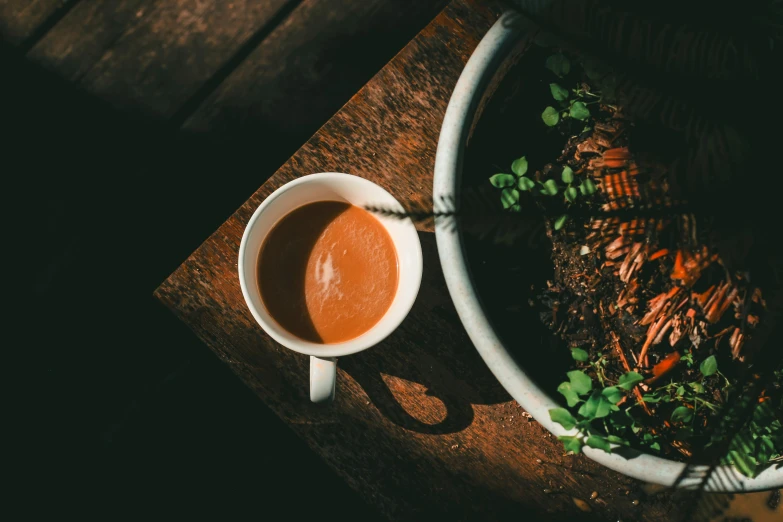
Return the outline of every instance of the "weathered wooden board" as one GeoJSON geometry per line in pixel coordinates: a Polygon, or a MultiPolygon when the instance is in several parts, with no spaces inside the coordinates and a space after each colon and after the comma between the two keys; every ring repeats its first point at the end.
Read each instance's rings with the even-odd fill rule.
{"type": "Polygon", "coordinates": [[[74,4],[79,0],[0,0],[0,36],[8,42],[15,45],[19,45],[23,43],[34,34],[36,30],[44,24],[50,16],[54,15],[59,9],[67,8],[69,3],[74,4]]]}
{"type": "MultiPolygon", "coordinates": [[[[200,109],[188,122],[187,128],[198,131],[224,129],[254,131],[254,125],[274,126],[274,131],[292,134],[309,121],[313,113],[323,115],[325,120],[338,109],[331,102],[334,92],[345,92],[346,85],[363,84],[400,50],[399,41],[408,42],[422,28],[421,21],[432,19],[447,2],[441,0],[420,2],[375,0],[336,3],[319,0],[305,0],[248,58],[206,101],[200,109]],[[374,68],[367,68],[361,64],[368,61],[380,64],[374,68]]],[[[343,96],[346,100],[355,93],[355,89],[343,96]]],[[[300,143],[311,136],[301,138],[300,143]]]]}
{"type": "Polygon", "coordinates": [[[158,0],[93,0],[79,3],[28,51],[28,58],[67,79],[76,82],[86,73],[121,36],[133,26],[142,22],[145,14],[149,13],[158,0]]]}
{"type": "Polygon", "coordinates": [[[446,4],[446,0],[410,1],[368,0],[336,3],[326,0],[275,0],[271,2],[164,0],[96,0],[79,3],[30,50],[28,58],[119,107],[162,119],[173,117],[175,127],[198,109],[184,129],[215,137],[231,135],[232,152],[222,156],[235,161],[227,169],[246,170],[241,147],[234,147],[240,139],[246,151],[263,146],[264,154],[255,156],[256,167],[270,174],[332,115],[446,4]]]}
{"type": "Polygon", "coordinates": [[[290,0],[271,0],[260,2],[249,0],[164,0],[141,2],[136,0],[110,1],[81,2],[35,46],[30,56],[44,66],[72,79],[78,79],[84,89],[120,107],[158,118],[169,118],[258,31],[263,31],[266,26],[290,0]]]}
{"type": "Polygon", "coordinates": [[[229,170],[244,170],[247,155],[251,154],[254,171],[264,173],[264,179],[270,175],[305,141],[379,70],[447,4],[446,0],[412,1],[364,0],[360,2],[332,2],[320,0],[305,0],[217,89],[185,124],[184,129],[195,133],[230,136],[232,142],[240,144],[237,151],[226,159],[229,170]]]}
{"type": "MultiPolygon", "coordinates": [[[[371,179],[404,201],[430,194],[437,135],[450,93],[470,53],[499,14],[498,8],[473,0],[456,0],[325,125],[157,290],[155,294],[183,320],[301,437],[355,489],[392,519],[422,519],[427,516],[460,519],[530,519],[571,520],[588,515],[580,504],[599,520],[667,520],[675,507],[667,500],[632,502],[643,496],[637,483],[581,457],[563,456],[562,446],[533,421],[507,396],[484,366],[461,327],[441,276],[433,234],[421,230],[425,269],[421,292],[410,315],[392,336],[373,349],[341,360],[337,401],[325,409],[307,402],[307,358],[283,349],[263,333],[245,307],[236,272],[237,253],[244,226],[256,207],[276,188],[304,174],[326,171],[350,172],[371,179]]],[[[219,121],[231,112],[231,98],[239,100],[253,89],[238,86],[233,94],[229,84],[213,100],[226,108],[207,109],[188,124],[198,128],[198,121],[219,121]]],[[[251,78],[259,72],[236,72],[251,78]]]]}

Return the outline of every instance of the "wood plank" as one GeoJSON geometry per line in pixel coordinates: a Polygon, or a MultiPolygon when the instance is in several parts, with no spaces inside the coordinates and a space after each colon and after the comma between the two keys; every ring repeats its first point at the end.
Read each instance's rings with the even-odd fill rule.
{"type": "Polygon", "coordinates": [[[263,146],[264,154],[255,156],[259,171],[275,169],[296,150],[288,144],[302,144],[362,86],[379,70],[447,4],[446,0],[391,2],[387,0],[370,0],[336,3],[322,0],[305,0],[204,103],[183,127],[189,131],[228,134],[239,139],[253,138],[252,148],[263,146]]]}
{"type": "Polygon", "coordinates": [[[143,22],[144,16],[152,11],[158,0],[92,0],[85,2],[81,2],[40,40],[28,53],[28,58],[35,62],[71,81],[78,81],[130,27],[143,22]]]}
{"type": "Polygon", "coordinates": [[[146,2],[144,7],[136,0],[117,2],[107,0],[76,8],[36,46],[31,56],[39,59],[41,64],[66,76],[80,78],[81,87],[121,108],[134,110],[152,117],[165,118],[172,116],[186,101],[258,31],[263,29],[290,0],[271,0],[260,2],[249,0],[175,0],[146,2]],[[86,40],[82,40],[85,33],[90,35],[86,40]]]}
{"type": "MultiPolygon", "coordinates": [[[[307,139],[445,5],[446,0],[401,3],[384,0],[353,1],[337,5],[326,0],[306,0],[266,39],[239,70],[207,102],[185,128],[190,131],[210,131],[212,136],[227,136],[211,149],[229,149],[222,156],[226,171],[245,170],[251,162],[257,171],[271,173],[307,139]],[[246,156],[260,144],[264,143],[265,153],[251,159],[246,156]]],[[[160,20],[173,14],[171,7],[158,0],[99,0],[79,4],[30,51],[28,58],[72,81],[81,82],[86,89],[121,108],[140,108],[150,115],[166,117],[190,114],[192,108],[182,105],[188,94],[198,100],[192,93],[205,74],[193,76],[190,83],[171,70],[182,65],[169,66],[166,56],[131,63],[146,45],[157,46],[148,26],[161,26],[160,20]],[[154,79],[152,86],[140,85],[154,79]],[[176,92],[185,85],[186,92],[176,92]]],[[[240,185],[241,195],[258,185],[240,185]]],[[[169,34],[159,36],[163,47],[169,34]]]]}
{"type": "Polygon", "coordinates": [[[498,8],[476,0],[456,0],[324,126],[156,291],[156,296],[194,330],[202,340],[351,486],[393,519],[422,519],[426,517],[491,520],[516,518],[562,520],[584,519],[574,499],[585,501],[598,520],[667,520],[675,508],[666,498],[634,507],[633,501],[643,496],[638,483],[601,467],[582,456],[564,456],[562,446],[539,425],[526,419],[484,366],[459,323],[441,274],[433,234],[421,231],[425,271],[420,293],[411,313],[395,333],[374,349],[340,360],[338,400],[327,409],[310,404],[307,397],[307,358],[282,348],[261,331],[244,304],[235,268],[239,244],[246,221],[264,198],[286,182],[311,172],[335,171],[351,172],[375,181],[403,201],[431,193],[433,167],[438,131],[452,89],[472,50],[499,14],[498,8]],[[592,491],[599,492],[598,500],[589,500],[592,491]]]}
{"type": "Polygon", "coordinates": [[[11,44],[18,45],[24,42],[40,26],[63,5],[77,0],[0,0],[0,36],[11,44]]]}

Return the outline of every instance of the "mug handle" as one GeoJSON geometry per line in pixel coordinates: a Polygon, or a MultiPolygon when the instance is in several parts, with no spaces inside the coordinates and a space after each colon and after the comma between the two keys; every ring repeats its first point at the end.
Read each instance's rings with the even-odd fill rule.
{"type": "Polygon", "coordinates": [[[313,403],[321,403],[330,402],[334,399],[336,382],[337,358],[325,358],[310,356],[310,398],[313,403]]]}

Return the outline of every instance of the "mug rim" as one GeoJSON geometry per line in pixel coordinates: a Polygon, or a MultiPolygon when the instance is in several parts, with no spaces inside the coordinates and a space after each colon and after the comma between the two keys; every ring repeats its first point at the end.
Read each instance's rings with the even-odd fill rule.
{"type": "MultiPolygon", "coordinates": [[[[245,258],[248,242],[252,231],[266,209],[283,194],[301,185],[321,180],[364,184],[384,193],[402,210],[402,206],[386,189],[368,179],[346,173],[325,172],[306,175],[286,183],[275,190],[260,203],[246,224],[239,247],[237,268],[243,297],[248,308],[256,321],[267,334],[285,348],[307,355],[319,357],[337,357],[357,353],[378,344],[396,330],[409,313],[418,295],[420,288],[423,270],[423,262],[421,245],[416,228],[410,218],[400,220],[401,225],[409,232],[415,240],[405,251],[413,255],[413,278],[407,285],[412,290],[394,315],[389,315],[392,306],[399,297],[402,279],[398,279],[398,287],[389,309],[372,327],[357,337],[338,343],[317,343],[299,338],[280,325],[270,316],[271,322],[266,320],[259,312],[250,297],[250,290],[245,273],[245,258]],[[280,331],[284,332],[288,337],[284,336],[280,331]]],[[[378,220],[390,236],[400,263],[400,246],[384,222],[378,220]]],[[[333,201],[329,199],[320,199],[310,202],[333,201]]],[[[298,207],[294,207],[287,211],[287,215],[298,207]]]]}

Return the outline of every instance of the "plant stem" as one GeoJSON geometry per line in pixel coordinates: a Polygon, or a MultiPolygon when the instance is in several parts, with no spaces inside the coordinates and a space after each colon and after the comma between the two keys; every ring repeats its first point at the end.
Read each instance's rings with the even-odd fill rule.
{"type": "Polygon", "coordinates": [[[602,369],[601,369],[599,364],[597,363],[592,363],[593,362],[590,363],[594,370],[600,382],[602,387],[605,387],[604,378],[602,374],[602,369]]]}

